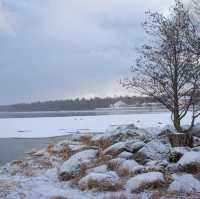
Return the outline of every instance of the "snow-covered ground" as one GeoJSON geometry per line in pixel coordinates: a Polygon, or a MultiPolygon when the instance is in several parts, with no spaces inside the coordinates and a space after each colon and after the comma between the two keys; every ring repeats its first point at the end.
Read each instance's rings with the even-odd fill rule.
{"type": "MultiPolygon", "coordinates": [[[[139,114],[117,115],[107,115],[93,116],[89,116],[57,117],[35,118],[18,118],[0,119],[0,138],[12,138],[10,137],[25,138],[50,137],[65,135],[71,132],[76,132],[78,131],[83,132],[87,131],[92,132],[105,132],[106,129],[111,126],[114,125],[137,124],[136,125],[141,128],[146,128],[156,126],[162,127],[166,125],[171,125],[170,114],[171,113],[163,112],[161,113],[151,113],[139,114]]],[[[187,116],[182,123],[187,124],[189,120],[187,116]]]]}
{"type": "Polygon", "coordinates": [[[169,130],[167,131],[157,131],[157,134],[153,134],[147,129],[141,129],[132,124],[111,128],[100,134],[87,134],[83,135],[75,134],[55,144],[52,144],[42,149],[30,151],[24,158],[6,164],[0,168],[0,199],[101,199],[149,199],[153,198],[172,199],[178,198],[187,199],[200,198],[200,178],[199,174],[200,162],[200,138],[195,136],[196,142],[192,148],[188,147],[172,147],[168,138],[168,134],[173,132],[169,130]]]}

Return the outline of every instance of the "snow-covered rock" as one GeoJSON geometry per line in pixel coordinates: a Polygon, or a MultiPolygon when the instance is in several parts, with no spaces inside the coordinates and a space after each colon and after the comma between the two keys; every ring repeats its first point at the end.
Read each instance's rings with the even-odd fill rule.
{"type": "Polygon", "coordinates": [[[110,160],[108,163],[108,169],[115,170],[119,171],[120,173],[125,172],[123,171],[130,173],[128,174],[133,174],[138,171],[141,171],[144,167],[139,164],[134,160],[129,160],[122,158],[117,158],[110,160]]]}
{"type": "Polygon", "coordinates": [[[129,124],[131,125],[125,125],[113,126],[107,130],[104,134],[99,134],[93,137],[91,140],[93,143],[97,143],[101,140],[111,140],[113,143],[126,140],[129,138],[139,139],[143,139],[147,137],[148,137],[149,133],[145,129],[141,129],[137,128],[134,124],[129,124]]]}
{"type": "Polygon", "coordinates": [[[149,160],[160,160],[167,159],[169,157],[170,147],[169,145],[163,143],[161,140],[155,139],[148,143],[136,153],[136,157],[139,158],[141,158],[141,161],[145,162],[149,160]]]}
{"type": "Polygon", "coordinates": [[[200,123],[196,123],[198,124],[195,124],[191,132],[194,136],[200,137],[200,123]]]}
{"type": "Polygon", "coordinates": [[[127,190],[130,192],[138,191],[140,190],[147,189],[149,187],[153,188],[155,184],[156,188],[160,185],[160,186],[164,183],[165,183],[164,175],[160,172],[150,172],[148,173],[140,174],[135,176],[128,180],[127,185],[127,190]]]}
{"type": "Polygon", "coordinates": [[[59,153],[63,151],[65,149],[63,148],[68,148],[68,143],[65,139],[64,141],[59,142],[52,147],[52,152],[59,153]]]}
{"type": "Polygon", "coordinates": [[[133,154],[129,152],[123,151],[125,152],[121,152],[118,156],[118,158],[120,158],[129,159],[133,157],[133,154]]]}
{"type": "Polygon", "coordinates": [[[68,180],[75,175],[75,173],[79,171],[80,168],[82,163],[88,164],[87,163],[95,158],[98,152],[97,150],[89,149],[87,150],[86,150],[79,152],[72,156],[66,161],[63,164],[60,168],[59,171],[59,175],[61,180],[68,180]]]}
{"type": "Polygon", "coordinates": [[[186,153],[192,150],[190,149],[192,148],[186,147],[173,147],[170,152],[170,154],[169,161],[171,162],[175,162],[179,161],[182,156],[186,153]]]}
{"type": "Polygon", "coordinates": [[[108,171],[107,169],[107,165],[103,164],[105,165],[101,165],[87,170],[87,173],[104,173],[108,171]]]}
{"type": "Polygon", "coordinates": [[[91,173],[82,178],[79,182],[79,187],[84,190],[87,189],[97,189],[103,191],[111,191],[108,189],[111,189],[112,192],[112,188],[115,189],[115,186],[119,184],[120,177],[119,179],[119,177],[115,172],[111,171],[110,172],[102,173],[91,173]]]}
{"type": "Polygon", "coordinates": [[[199,192],[200,188],[200,181],[193,177],[193,176],[189,174],[185,174],[183,175],[179,175],[181,176],[175,175],[174,174],[174,179],[172,183],[170,185],[168,190],[173,192],[173,191],[181,193],[190,193],[199,192]]]}
{"type": "Polygon", "coordinates": [[[140,141],[131,141],[133,142],[128,142],[125,147],[126,151],[132,152],[132,153],[136,152],[142,148],[145,144],[144,142],[140,141]]]}
{"type": "Polygon", "coordinates": [[[118,142],[114,144],[107,148],[103,151],[103,154],[108,155],[116,155],[122,152],[122,150],[123,152],[126,145],[126,142],[118,142]]]}
{"type": "Polygon", "coordinates": [[[186,152],[178,162],[179,165],[183,166],[191,164],[196,164],[196,163],[200,164],[200,152],[190,151],[192,152],[186,152]]]}
{"type": "Polygon", "coordinates": [[[123,161],[122,161],[119,167],[119,169],[123,170],[124,169],[125,169],[131,173],[134,173],[143,169],[143,166],[139,165],[135,160],[125,160],[123,161]]]}

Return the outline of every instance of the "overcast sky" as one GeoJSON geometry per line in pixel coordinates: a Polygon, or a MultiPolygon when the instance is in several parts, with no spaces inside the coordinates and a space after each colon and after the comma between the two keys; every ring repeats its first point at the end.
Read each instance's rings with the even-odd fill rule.
{"type": "Polygon", "coordinates": [[[126,90],[121,88],[118,83],[119,78],[130,75],[130,67],[133,63],[135,54],[135,48],[142,44],[145,40],[145,36],[140,25],[144,18],[144,11],[150,9],[156,10],[167,13],[169,6],[173,4],[173,0],[0,0],[0,104],[5,104],[36,101],[40,100],[61,99],[83,96],[89,97],[96,96],[111,96],[115,95],[126,94],[126,90]]]}

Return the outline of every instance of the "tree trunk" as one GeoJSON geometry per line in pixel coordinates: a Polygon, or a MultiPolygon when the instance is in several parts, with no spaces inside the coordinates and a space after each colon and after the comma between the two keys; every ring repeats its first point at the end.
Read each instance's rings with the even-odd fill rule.
{"type": "Polygon", "coordinates": [[[170,142],[173,148],[174,147],[179,147],[183,146],[182,147],[184,146],[193,147],[193,136],[189,134],[169,134],[168,137],[170,142]]]}
{"type": "Polygon", "coordinates": [[[174,126],[178,133],[179,131],[180,133],[183,132],[183,128],[182,130],[181,125],[179,114],[178,115],[177,110],[174,114],[174,121],[173,119],[174,126]]]}

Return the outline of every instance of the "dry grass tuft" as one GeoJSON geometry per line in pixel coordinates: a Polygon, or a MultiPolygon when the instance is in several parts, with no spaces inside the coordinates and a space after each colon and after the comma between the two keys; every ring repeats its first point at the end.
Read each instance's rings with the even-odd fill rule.
{"type": "Polygon", "coordinates": [[[107,165],[108,169],[110,170],[117,171],[120,167],[120,163],[117,161],[109,161],[107,165]]]}
{"type": "Polygon", "coordinates": [[[92,140],[92,136],[90,135],[85,135],[81,136],[80,140],[84,145],[91,146],[92,145],[91,138],[92,140]]]}
{"type": "Polygon", "coordinates": [[[87,165],[83,163],[80,165],[80,170],[75,174],[72,175],[70,179],[74,179],[72,180],[72,184],[76,184],[77,185],[81,178],[83,178],[86,174],[87,168],[88,170],[88,165],[87,165]]]}
{"type": "Polygon", "coordinates": [[[182,169],[184,172],[191,173],[195,174],[200,173],[200,164],[194,164],[196,163],[193,164],[185,165],[182,169]]]}
{"type": "Polygon", "coordinates": [[[146,189],[157,189],[161,188],[166,187],[166,183],[162,182],[164,181],[156,180],[158,181],[150,182],[145,182],[139,186],[140,187],[136,190],[133,190],[132,193],[136,192],[140,192],[146,189]]]}
{"type": "Polygon", "coordinates": [[[85,188],[89,190],[94,189],[101,192],[105,191],[109,191],[113,192],[122,190],[123,186],[121,182],[118,182],[114,184],[110,182],[104,181],[99,182],[99,181],[93,179],[89,179],[91,180],[88,180],[87,184],[87,188],[85,188]]]}
{"type": "Polygon", "coordinates": [[[66,160],[70,158],[69,157],[71,156],[71,149],[68,147],[64,147],[62,153],[61,154],[62,160],[66,160]]]}
{"type": "Polygon", "coordinates": [[[107,163],[112,157],[108,155],[102,154],[104,153],[99,153],[99,155],[95,162],[95,165],[93,166],[98,166],[102,164],[107,164],[107,163]]]}
{"type": "Polygon", "coordinates": [[[54,145],[53,144],[49,144],[47,148],[47,152],[50,154],[54,153],[53,152],[53,149],[54,145]]]}
{"type": "Polygon", "coordinates": [[[136,174],[128,169],[129,168],[118,167],[118,169],[116,171],[119,176],[124,177],[132,177],[136,174]]]}
{"type": "Polygon", "coordinates": [[[108,147],[113,144],[113,141],[110,139],[101,138],[101,139],[97,141],[97,146],[98,144],[99,151],[103,151],[104,150],[108,147]]]}

